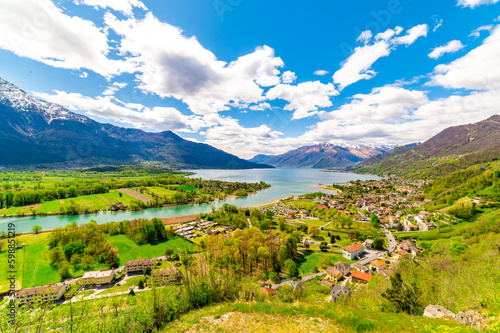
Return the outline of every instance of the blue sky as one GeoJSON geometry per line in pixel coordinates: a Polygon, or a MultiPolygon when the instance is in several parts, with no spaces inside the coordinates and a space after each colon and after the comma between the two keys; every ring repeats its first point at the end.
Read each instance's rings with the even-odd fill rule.
{"type": "Polygon", "coordinates": [[[247,159],[259,153],[277,154],[302,146],[322,142],[354,144],[405,144],[428,139],[446,127],[478,121],[500,112],[500,0],[428,0],[348,1],[317,0],[311,3],[283,1],[239,0],[178,0],[156,1],[122,0],[28,0],[22,1],[0,0],[0,76],[36,96],[62,105],[101,122],[153,131],[171,130],[188,139],[207,143],[247,159]]]}

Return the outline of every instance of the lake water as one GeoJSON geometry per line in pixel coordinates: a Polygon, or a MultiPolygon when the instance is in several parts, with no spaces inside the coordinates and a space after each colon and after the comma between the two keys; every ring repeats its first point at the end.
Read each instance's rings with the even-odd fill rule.
{"type": "Polygon", "coordinates": [[[16,232],[29,232],[34,224],[42,225],[43,230],[62,227],[69,223],[75,221],[79,224],[87,223],[92,219],[99,223],[104,223],[114,221],[130,220],[138,218],[173,217],[210,212],[212,205],[219,207],[226,202],[240,207],[248,207],[265,204],[288,196],[320,191],[319,184],[343,183],[352,180],[361,180],[380,179],[379,177],[370,175],[360,175],[351,173],[323,172],[318,169],[305,169],[277,168],[272,169],[230,170],[186,170],[197,173],[191,177],[200,177],[204,179],[214,179],[227,181],[256,182],[262,180],[272,186],[267,189],[243,198],[234,198],[209,204],[193,205],[188,205],[147,209],[135,212],[100,213],[71,216],[60,215],[56,216],[44,216],[9,218],[0,219],[0,230],[7,231],[7,223],[16,223],[16,232]]]}

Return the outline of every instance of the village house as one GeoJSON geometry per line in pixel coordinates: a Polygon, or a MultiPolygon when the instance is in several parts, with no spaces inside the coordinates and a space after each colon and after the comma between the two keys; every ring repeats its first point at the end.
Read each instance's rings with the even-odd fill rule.
{"type": "Polygon", "coordinates": [[[351,283],[355,283],[360,282],[365,283],[369,282],[372,278],[372,275],[365,273],[357,271],[353,271],[351,274],[350,281],[351,283]]]}
{"type": "Polygon", "coordinates": [[[359,263],[355,263],[354,266],[357,271],[365,273],[369,273],[370,269],[366,266],[363,265],[358,262],[359,263]]]}
{"type": "Polygon", "coordinates": [[[340,271],[344,276],[348,274],[350,271],[350,265],[346,263],[339,261],[334,264],[334,268],[340,271]]]}
{"type": "Polygon", "coordinates": [[[86,285],[93,284],[106,284],[111,283],[116,274],[115,270],[111,269],[110,270],[106,270],[94,271],[85,272],[81,279],[82,284],[86,285]]]}
{"type": "Polygon", "coordinates": [[[333,283],[337,283],[339,281],[343,278],[343,273],[333,267],[328,267],[326,270],[326,275],[325,279],[333,283]]]}
{"type": "Polygon", "coordinates": [[[61,298],[68,289],[70,285],[60,284],[55,284],[53,285],[41,286],[23,289],[18,292],[15,297],[19,305],[32,302],[36,299],[39,299],[43,302],[52,301],[57,301],[61,299],[61,298]]]}
{"type": "Polygon", "coordinates": [[[336,300],[345,298],[349,296],[350,296],[351,292],[350,288],[346,286],[336,285],[335,285],[330,292],[330,302],[332,302],[336,300]]]}
{"type": "Polygon", "coordinates": [[[371,249],[373,246],[373,240],[369,239],[365,239],[367,240],[364,243],[364,245],[367,247],[365,248],[371,249]]]}
{"type": "Polygon", "coordinates": [[[385,265],[385,262],[381,260],[378,259],[371,262],[370,263],[370,268],[376,270],[374,271],[380,272],[380,270],[384,269],[385,265]]]}
{"type": "Polygon", "coordinates": [[[141,271],[143,272],[148,268],[152,269],[155,267],[156,261],[155,259],[138,259],[140,260],[136,260],[128,261],[126,264],[126,268],[127,274],[129,273],[141,271]]]}
{"type": "Polygon", "coordinates": [[[182,276],[180,275],[176,269],[172,268],[170,269],[164,268],[162,269],[156,269],[151,272],[151,276],[156,283],[159,284],[175,283],[179,281],[182,276]]]}
{"type": "Polygon", "coordinates": [[[273,289],[269,287],[262,287],[260,290],[261,293],[265,295],[270,296],[276,295],[276,291],[273,289]]]}
{"type": "Polygon", "coordinates": [[[353,244],[342,249],[342,253],[344,257],[350,260],[354,260],[360,256],[365,251],[365,247],[363,245],[359,244],[353,244]]]}

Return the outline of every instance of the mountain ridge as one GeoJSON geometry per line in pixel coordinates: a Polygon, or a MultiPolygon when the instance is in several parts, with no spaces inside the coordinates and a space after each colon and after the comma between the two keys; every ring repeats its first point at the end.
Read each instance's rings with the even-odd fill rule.
{"type": "Polygon", "coordinates": [[[44,101],[28,94],[13,84],[0,78],[0,110],[3,120],[0,124],[0,139],[2,143],[0,150],[0,166],[52,164],[88,165],[109,164],[135,164],[143,162],[158,162],[174,167],[199,168],[264,168],[271,167],[246,161],[203,143],[197,143],[184,139],[170,131],[152,133],[137,129],[126,128],[97,122],[87,117],[68,110],[62,106],[44,101]]]}
{"type": "Polygon", "coordinates": [[[334,169],[343,169],[356,164],[366,159],[381,153],[391,150],[391,146],[357,145],[335,145],[328,143],[321,143],[316,145],[306,146],[291,150],[283,154],[277,155],[257,155],[248,161],[256,163],[265,163],[277,167],[315,168],[334,169]]]}

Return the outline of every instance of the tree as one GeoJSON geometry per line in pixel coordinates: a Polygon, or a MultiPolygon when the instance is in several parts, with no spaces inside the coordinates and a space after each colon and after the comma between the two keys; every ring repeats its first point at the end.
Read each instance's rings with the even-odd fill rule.
{"type": "Polygon", "coordinates": [[[278,219],[278,227],[279,231],[283,231],[282,232],[286,230],[286,222],[285,218],[284,218],[280,216],[278,219]]]}
{"type": "Polygon", "coordinates": [[[336,235],[334,234],[333,233],[330,237],[330,244],[333,244],[331,245],[335,244],[336,240],[336,235]]]}
{"type": "Polygon", "coordinates": [[[380,227],[381,222],[380,221],[378,217],[374,214],[371,214],[370,217],[370,222],[374,228],[376,228],[380,227]]]}
{"type": "Polygon", "coordinates": [[[144,272],[144,275],[149,276],[151,275],[152,269],[149,267],[147,267],[144,272]]]}
{"type": "Polygon", "coordinates": [[[168,247],[165,251],[165,255],[168,259],[169,258],[173,255],[174,252],[173,249],[169,248],[168,247]]]}
{"type": "Polygon", "coordinates": [[[383,240],[381,238],[377,237],[373,242],[373,248],[378,250],[382,250],[384,249],[383,245],[384,246],[383,240]]]}
{"type": "Polygon", "coordinates": [[[131,296],[135,296],[135,293],[133,289],[130,289],[129,295],[131,296]]]}
{"type": "Polygon", "coordinates": [[[141,280],[139,280],[138,284],[138,288],[143,289],[144,287],[144,282],[142,278],[141,280]]]}
{"type": "Polygon", "coordinates": [[[318,236],[319,234],[319,229],[317,225],[311,224],[308,228],[308,234],[312,235],[313,236],[318,236]]]}
{"type": "Polygon", "coordinates": [[[298,269],[295,263],[292,259],[288,259],[287,261],[286,259],[285,265],[287,272],[288,276],[292,278],[298,277],[299,273],[298,269]]]}
{"type": "Polygon", "coordinates": [[[321,251],[326,251],[328,250],[328,246],[327,242],[324,242],[324,241],[320,243],[319,247],[321,251]]]}
{"type": "Polygon", "coordinates": [[[32,228],[32,231],[36,234],[37,234],[42,230],[42,226],[38,225],[34,225],[32,228]]]}
{"type": "Polygon", "coordinates": [[[389,304],[396,312],[401,313],[401,312],[413,315],[420,315],[423,313],[423,309],[420,298],[420,292],[415,282],[408,284],[404,283],[400,273],[397,272],[390,277],[391,286],[381,294],[382,297],[388,300],[389,304]]]}
{"type": "Polygon", "coordinates": [[[67,263],[69,262],[65,261],[60,265],[60,267],[58,271],[59,274],[63,280],[67,279],[67,278],[71,277],[69,264],[67,263]]]}

